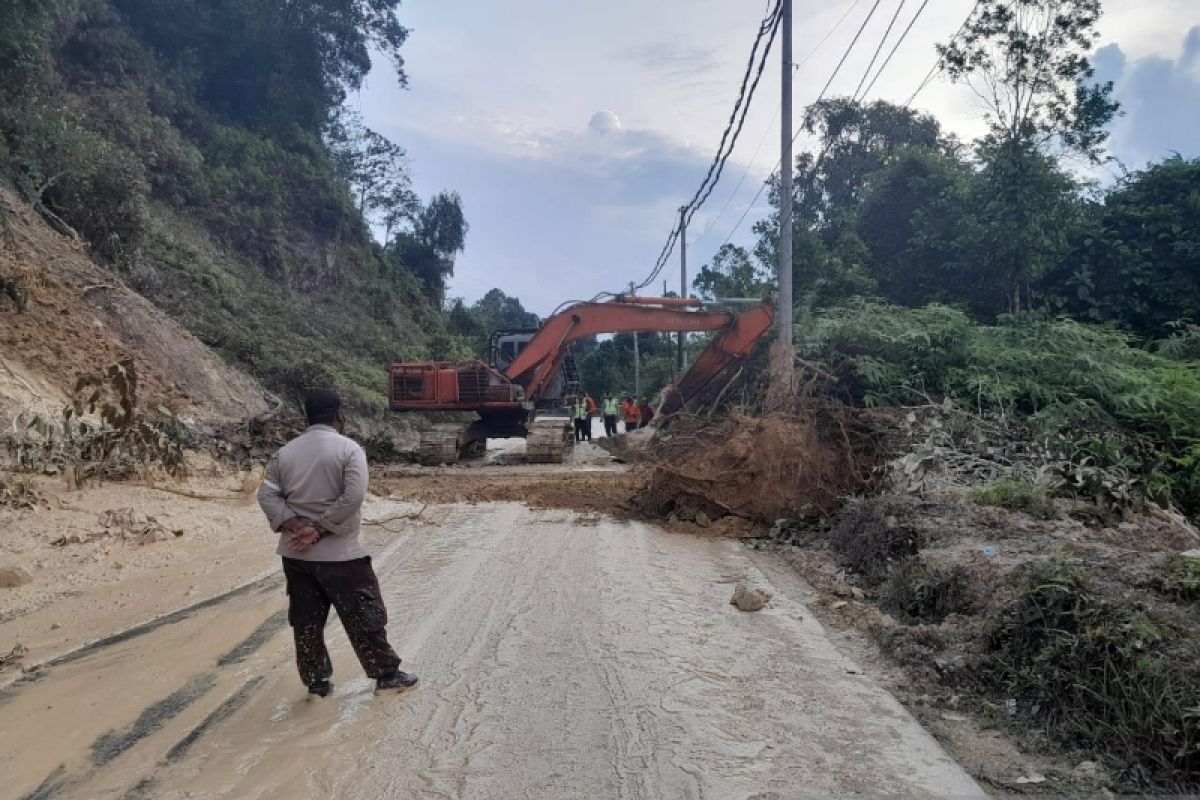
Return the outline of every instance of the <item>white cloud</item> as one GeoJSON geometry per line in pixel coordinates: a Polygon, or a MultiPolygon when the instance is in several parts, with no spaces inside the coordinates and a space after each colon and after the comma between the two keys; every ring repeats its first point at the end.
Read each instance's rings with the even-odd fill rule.
{"type": "Polygon", "coordinates": [[[610,110],[602,110],[595,113],[589,122],[588,128],[594,133],[601,135],[613,134],[621,131],[622,127],[620,119],[615,113],[610,110]]]}

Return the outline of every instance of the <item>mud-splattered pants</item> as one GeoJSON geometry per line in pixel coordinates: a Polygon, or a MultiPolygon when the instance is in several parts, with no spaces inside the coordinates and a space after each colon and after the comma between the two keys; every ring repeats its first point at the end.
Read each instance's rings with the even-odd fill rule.
{"type": "Polygon", "coordinates": [[[332,667],[324,639],[324,630],[331,605],[335,608],[361,665],[369,677],[376,679],[395,671],[402,661],[387,641],[386,623],[387,617],[378,582],[369,557],[339,562],[317,562],[283,558],[283,566],[289,598],[289,622],[294,630],[297,664],[301,680],[309,686],[332,677],[332,667]]]}

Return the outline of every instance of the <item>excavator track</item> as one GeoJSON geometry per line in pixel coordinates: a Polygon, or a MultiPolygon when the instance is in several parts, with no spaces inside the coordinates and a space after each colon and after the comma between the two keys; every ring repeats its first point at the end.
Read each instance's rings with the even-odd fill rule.
{"type": "Polygon", "coordinates": [[[442,465],[456,463],[459,459],[459,442],[465,426],[458,424],[439,424],[422,431],[417,451],[417,457],[419,462],[424,465],[442,465]]]}
{"type": "Polygon", "coordinates": [[[562,463],[568,450],[573,446],[569,423],[561,419],[536,420],[529,425],[526,440],[526,460],[531,463],[562,463]]]}

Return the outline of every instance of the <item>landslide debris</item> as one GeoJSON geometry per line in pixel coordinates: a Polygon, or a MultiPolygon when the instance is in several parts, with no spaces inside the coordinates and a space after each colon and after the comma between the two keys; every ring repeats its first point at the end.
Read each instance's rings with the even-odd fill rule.
{"type": "Polygon", "coordinates": [[[76,376],[88,374],[105,365],[131,360],[140,378],[140,398],[145,408],[162,408],[206,422],[252,415],[267,410],[263,390],[252,378],[225,364],[204,344],[114,275],[91,260],[79,242],[52,229],[11,191],[0,186],[0,280],[19,288],[22,303],[11,302],[12,292],[0,292],[0,423],[8,427],[13,420],[29,413],[62,408],[64,396],[73,392],[76,376]]]}
{"type": "Polygon", "coordinates": [[[738,414],[717,419],[686,417],[676,419],[668,430],[660,432],[647,450],[641,468],[647,478],[644,487],[632,498],[635,509],[649,516],[690,520],[736,516],[767,525],[782,517],[812,517],[833,514],[848,496],[875,491],[882,485],[881,467],[887,457],[880,413],[814,403],[804,410],[773,413],[759,417],[738,414]]]}

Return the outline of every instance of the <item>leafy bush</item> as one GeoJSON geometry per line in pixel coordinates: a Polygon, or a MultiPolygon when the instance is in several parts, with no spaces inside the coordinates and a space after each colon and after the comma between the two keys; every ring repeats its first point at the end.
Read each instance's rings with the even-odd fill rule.
{"type": "MultiPolygon", "coordinates": [[[[1195,362],[1176,360],[1139,348],[1129,335],[1106,327],[1033,315],[1005,318],[994,326],[973,325],[964,313],[942,306],[907,309],[872,303],[860,303],[816,317],[800,348],[807,357],[820,362],[842,379],[836,388],[852,403],[903,405],[951,397],[961,407],[983,415],[1019,416],[1029,420],[1052,442],[1063,459],[1078,466],[1114,467],[1130,475],[1128,484],[1152,499],[1176,503],[1191,515],[1200,512],[1200,416],[1200,368],[1195,362]]],[[[1081,485],[1081,493],[1104,494],[1108,488],[1081,485]]]]}
{"type": "Polygon", "coordinates": [[[1002,698],[1017,698],[1018,706],[1063,739],[1104,752],[1126,768],[1126,778],[1135,782],[1194,786],[1200,777],[1200,714],[1194,685],[1176,660],[1165,656],[1170,633],[1122,598],[1105,594],[1081,569],[1053,562],[1034,565],[1025,577],[1016,598],[999,619],[987,639],[991,658],[982,676],[1002,698]]]}

